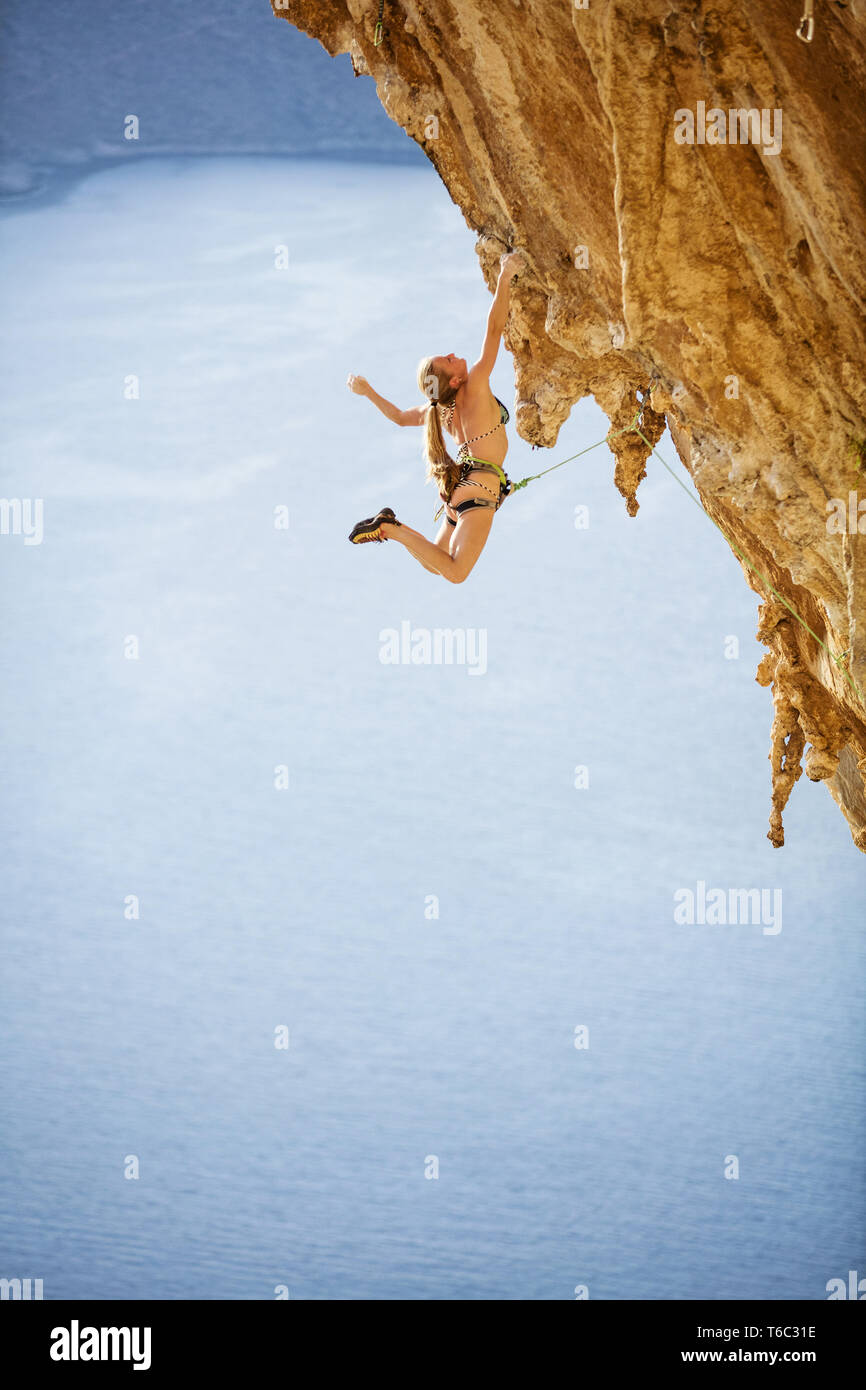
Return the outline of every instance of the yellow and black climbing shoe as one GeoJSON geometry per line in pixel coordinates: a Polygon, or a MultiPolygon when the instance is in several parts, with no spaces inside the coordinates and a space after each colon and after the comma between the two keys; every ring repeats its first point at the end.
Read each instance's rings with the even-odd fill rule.
{"type": "Polygon", "coordinates": [[[374,517],[365,519],[354,526],[348,537],[351,542],[356,544],[370,542],[384,542],[387,538],[381,529],[383,523],[389,523],[393,525],[400,525],[390,507],[384,507],[374,517]]]}

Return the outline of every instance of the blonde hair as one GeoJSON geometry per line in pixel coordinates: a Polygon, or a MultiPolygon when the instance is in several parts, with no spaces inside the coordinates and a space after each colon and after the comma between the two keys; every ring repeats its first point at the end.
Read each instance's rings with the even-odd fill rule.
{"type": "Polygon", "coordinates": [[[427,479],[435,482],[441,494],[448,500],[460,479],[461,467],[449,455],[443,437],[438,407],[449,407],[456,401],[457,388],[451,387],[448,371],[435,371],[432,357],[426,357],[419,363],[417,377],[419,388],[431,403],[426,416],[424,442],[424,453],[427,463],[427,479]]]}

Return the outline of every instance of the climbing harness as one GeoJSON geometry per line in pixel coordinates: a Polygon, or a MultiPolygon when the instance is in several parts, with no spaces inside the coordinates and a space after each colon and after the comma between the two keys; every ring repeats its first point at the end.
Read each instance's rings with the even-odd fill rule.
{"type": "MultiPolygon", "coordinates": [[[[378,17],[375,29],[373,42],[375,46],[380,46],[383,40],[384,34],[383,22],[384,0],[380,0],[379,4],[378,17]]],[[[810,0],[806,1],[810,4],[810,0]]]]}
{"type": "Polygon", "coordinates": [[[807,43],[811,43],[814,32],[814,0],[804,0],[804,11],[797,30],[797,37],[807,43]]]}
{"type": "MultiPolygon", "coordinates": [[[[460,478],[453,488],[452,493],[462,486],[477,488],[493,500],[473,499],[465,501],[453,508],[458,514],[480,507],[496,510],[510,493],[512,485],[503,469],[498,465],[467,454],[461,460],[460,478]],[[484,471],[494,474],[499,481],[499,490],[495,492],[484,484],[477,481],[467,482],[469,473],[484,471]]],[[[456,521],[447,515],[446,507],[451,505],[441,492],[442,504],[434,515],[434,521],[438,520],[445,511],[449,525],[456,525],[456,521]]]]}

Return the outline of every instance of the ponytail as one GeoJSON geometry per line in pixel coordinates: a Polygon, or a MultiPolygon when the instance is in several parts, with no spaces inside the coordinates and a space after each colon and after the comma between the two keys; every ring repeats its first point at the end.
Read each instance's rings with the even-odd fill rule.
{"type": "Polygon", "coordinates": [[[451,387],[447,375],[436,373],[433,367],[433,359],[428,357],[419,362],[417,377],[419,388],[431,403],[427,411],[425,423],[424,452],[427,463],[427,479],[435,482],[441,494],[448,500],[460,480],[461,466],[452,459],[448,453],[442,432],[438,408],[452,406],[456,398],[457,390],[451,387]]]}

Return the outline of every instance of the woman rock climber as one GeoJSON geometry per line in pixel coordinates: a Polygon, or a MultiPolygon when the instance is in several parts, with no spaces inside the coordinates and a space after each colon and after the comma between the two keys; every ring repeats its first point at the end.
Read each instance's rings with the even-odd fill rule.
{"type": "Polygon", "coordinates": [[[455,583],[462,583],[473,569],[487,540],[495,513],[511,488],[503,467],[508,445],[505,427],[509,413],[491,392],[489,378],[496,359],[509,308],[511,282],[524,265],[519,252],[503,255],[481,355],[472,367],[453,354],[422,359],[418,369],[418,384],[429,404],[404,411],[378,395],[363,377],[351,375],[347,383],[352,391],[371,400],[388,419],[399,425],[424,425],[427,478],[435,480],[446,516],[434,542],[397,520],[390,507],[355,525],[348,539],[356,544],[391,539],[401,542],[424,568],[455,583]],[[459,444],[456,461],[447,453],[442,426],[459,444]],[[473,454],[469,448],[483,440],[483,459],[473,454]]]}

